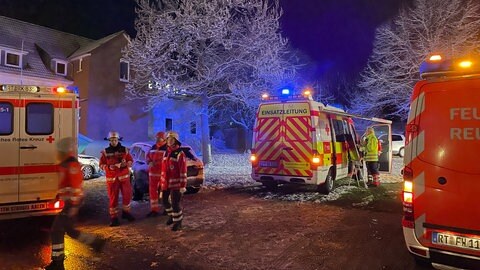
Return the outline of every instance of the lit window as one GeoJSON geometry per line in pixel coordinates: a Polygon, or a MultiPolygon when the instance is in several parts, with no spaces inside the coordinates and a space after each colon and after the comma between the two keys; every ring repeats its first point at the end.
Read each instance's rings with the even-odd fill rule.
{"type": "Polygon", "coordinates": [[[129,63],[125,61],[121,60],[120,63],[120,81],[128,82],[129,80],[129,63]]]}
{"type": "Polygon", "coordinates": [[[6,52],[5,64],[6,66],[15,67],[20,67],[21,65],[21,55],[19,54],[14,53],[10,52],[6,52]]]}

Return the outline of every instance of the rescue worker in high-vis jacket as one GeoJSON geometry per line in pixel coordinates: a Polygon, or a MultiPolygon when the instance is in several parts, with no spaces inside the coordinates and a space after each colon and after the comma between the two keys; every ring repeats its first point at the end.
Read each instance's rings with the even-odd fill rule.
{"type": "Polygon", "coordinates": [[[74,226],[75,218],[78,212],[83,196],[83,188],[82,190],[83,177],[80,164],[74,155],[76,146],[76,143],[73,138],[69,137],[61,139],[56,145],[57,149],[57,158],[60,163],[58,167],[59,173],[59,178],[58,197],[65,202],[64,207],[60,213],[56,216],[51,229],[52,252],[51,257],[53,261],[43,269],[52,270],[64,269],[64,261],[65,257],[64,246],[64,236],[66,232],[70,237],[78,240],[90,246],[97,252],[101,251],[106,241],[101,237],[79,231],[74,226]]]}
{"type": "Polygon", "coordinates": [[[181,143],[180,142],[178,133],[171,131],[167,133],[166,138],[167,150],[162,162],[161,181],[162,199],[163,205],[169,217],[166,224],[169,225],[173,224],[172,230],[175,231],[182,229],[183,214],[181,205],[182,195],[186,191],[187,177],[187,162],[185,153],[180,150],[181,143]]]}
{"type": "Polygon", "coordinates": [[[376,136],[373,128],[369,127],[366,131],[363,141],[364,157],[366,164],[368,175],[368,184],[371,186],[379,186],[380,184],[379,165],[378,160],[379,162],[379,142],[376,136]]]}
{"type": "Polygon", "coordinates": [[[120,191],[122,194],[122,218],[131,221],[136,220],[130,212],[130,205],[132,197],[132,189],[130,181],[130,168],[133,162],[133,159],[127,148],[121,145],[119,133],[111,130],[106,138],[110,141],[109,147],[105,148],[101,153],[100,163],[100,167],[105,171],[106,175],[107,190],[109,199],[110,226],[119,226],[118,212],[117,205],[118,207],[119,193],[120,191]]]}
{"type": "Polygon", "coordinates": [[[162,161],[167,149],[164,132],[158,132],[156,135],[156,142],[151,148],[147,154],[146,158],[149,169],[149,191],[150,207],[151,211],[147,215],[147,217],[155,217],[159,215],[159,186],[161,178],[162,165],[162,161]]]}

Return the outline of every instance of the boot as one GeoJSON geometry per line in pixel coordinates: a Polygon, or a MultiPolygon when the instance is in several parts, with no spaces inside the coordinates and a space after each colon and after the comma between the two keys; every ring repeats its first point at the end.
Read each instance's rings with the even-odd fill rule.
{"type": "Polygon", "coordinates": [[[122,218],[125,219],[126,219],[131,222],[135,220],[134,216],[132,215],[128,212],[123,211],[122,214],[122,218]]]}
{"type": "Polygon", "coordinates": [[[111,218],[111,221],[109,226],[112,227],[118,226],[120,225],[119,220],[116,216],[115,218],[111,218]]]}
{"type": "Polygon", "coordinates": [[[177,231],[182,229],[182,222],[181,220],[179,221],[174,223],[173,228],[172,226],[172,231],[177,231]]]}
{"type": "Polygon", "coordinates": [[[65,270],[64,265],[64,261],[62,260],[52,260],[49,265],[46,266],[42,269],[47,270],[65,270]]]}
{"type": "Polygon", "coordinates": [[[90,244],[91,248],[97,253],[101,252],[106,243],[106,240],[100,237],[96,237],[94,241],[90,244]]]}
{"type": "Polygon", "coordinates": [[[147,218],[152,217],[156,217],[160,215],[158,211],[150,211],[146,216],[147,218]]]}
{"type": "Polygon", "coordinates": [[[173,220],[172,216],[169,216],[168,221],[167,219],[166,225],[168,226],[172,224],[173,224],[173,220]]]}

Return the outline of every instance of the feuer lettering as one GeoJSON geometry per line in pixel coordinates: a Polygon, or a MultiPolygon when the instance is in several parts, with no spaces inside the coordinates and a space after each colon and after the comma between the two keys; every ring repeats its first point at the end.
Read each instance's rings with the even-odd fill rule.
{"type": "Polygon", "coordinates": [[[480,140],[480,128],[477,128],[470,127],[466,128],[451,128],[450,131],[450,139],[453,140],[480,140]]]}
{"type": "Polygon", "coordinates": [[[480,116],[478,108],[450,108],[450,120],[455,120],[456,118],[462,120],[480,120],[480,116]]]}

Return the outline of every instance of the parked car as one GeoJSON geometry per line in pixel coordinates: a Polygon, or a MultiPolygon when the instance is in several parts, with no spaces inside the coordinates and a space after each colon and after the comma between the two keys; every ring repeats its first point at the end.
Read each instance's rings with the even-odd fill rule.
{"type": "Polygon", "coordinates": [[[86,155],[82,154],[78,154],[78,161],[80,162],[81,166],[82,173],[85,180],[90,179],[95,175],[100,173],[101,170],[99,166],[99,159],[93,156],[86,155]]]}
{"type": "MultiPolygon", "coordinates": [[[[154,143],[152,142],[138,142],[131,145],[130,152],[134,161],[132,166],[133,172],[132,186],[133,188],[133,200],[141,200],[146,193],[147,195],[149,190],[148,169],[148,165],[146,161],[146,155],[154,143]]],[[[204,168],[204,164],[197,156],[194,151],[190,146],[182,144],[180,148],[185,154],[187,158],[187,193],[197,193],[203,184],[205,179],[204,168]]]]}
{"type": "MultiPolygon", "coordinates": [[[[405,136],[400,134],[392,134],[392,154],[402,157],[404,156],[405,140],[405,136]]],[[[388,143],[388,140],[386,140],[386,135],[382,135],[378,138],[382,143],[382,145],[388,143]]]]}

